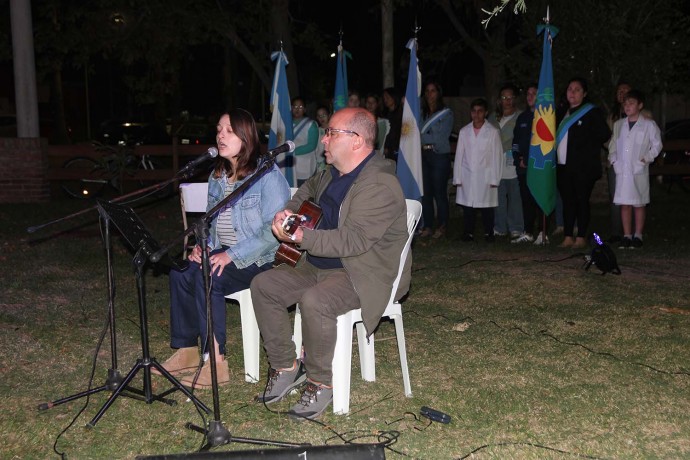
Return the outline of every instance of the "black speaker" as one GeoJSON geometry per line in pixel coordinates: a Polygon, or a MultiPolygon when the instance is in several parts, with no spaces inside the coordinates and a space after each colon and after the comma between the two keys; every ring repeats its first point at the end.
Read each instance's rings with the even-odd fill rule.
{"type": "Polygon", "coordinates": [[[345,445],[323,446],[311,446],[288,448],[233,451],[214,451],[164,455],[142,456],[137,456],[136,460],[173,460],[200,459],[209,460],[236,459],[257,460],[261,459],[300,460],[306,459],[311,460],[385,460],[385,450],[382,445],[372,444],[347,444],[345,445]]]}

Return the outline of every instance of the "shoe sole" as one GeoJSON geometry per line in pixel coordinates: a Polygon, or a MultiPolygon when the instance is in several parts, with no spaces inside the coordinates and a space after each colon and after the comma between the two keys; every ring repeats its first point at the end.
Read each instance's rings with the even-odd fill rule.
{"type": "Polygon", "coordinates": [[[264,397],[263,393],[256,396],[255,401],[268,405],[279,402],[283,399],[293,390],[303,384],[306,380],[306,372],[300,376],[291,384],[280,394],[276,397],[270,400],[264,400],[263,397],[264,397]]]}
{"type": "Polygon", "coordinates": [[[321,417],[325,412],[327,408],[331,406],[332,402],[332,398],[319,412],[306,416],[297,413],[292,411],[288,411],[287,414],[288,418],[296,422],[303,422],[307,420],[314,420],[321,417]]]}

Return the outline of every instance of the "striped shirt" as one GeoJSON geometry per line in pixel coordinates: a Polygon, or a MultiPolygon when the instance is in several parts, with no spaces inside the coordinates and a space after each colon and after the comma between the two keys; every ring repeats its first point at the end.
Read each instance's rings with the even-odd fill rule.
{"type": "MultiPolygon", "coordinates": [[[[237,235],[232,222],[232,208],[228,206],[221,210],[217,218],[216,227],[219,239],[222,246],[233,247],[237,242],[237,235]]],[[[225,190],[225,198],[237,188],[237,182],[230,182],[225,190]]]]}

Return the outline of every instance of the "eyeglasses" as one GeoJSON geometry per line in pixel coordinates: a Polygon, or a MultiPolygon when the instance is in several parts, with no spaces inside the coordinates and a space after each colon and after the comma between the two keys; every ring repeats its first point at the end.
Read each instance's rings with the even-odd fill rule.
{"type": "Polygon", "coordinates": [[[500,96],[500,99],[503,100],[511,100],[515,98],[515,96],[500,96]]]}
{"type": "Polygon", "coordinates": [[[330,136],[334,133],[352,134],[358,136],[360,135],[356,132],[349,130],[338,129],[329,127],[325,129],[325,136],[330,136]]]}
{"type": "Polygon", "coordinates": [[[306,108],[302,105],[293,105],[292,108],[295,109],[303,109],[306,108]]]}

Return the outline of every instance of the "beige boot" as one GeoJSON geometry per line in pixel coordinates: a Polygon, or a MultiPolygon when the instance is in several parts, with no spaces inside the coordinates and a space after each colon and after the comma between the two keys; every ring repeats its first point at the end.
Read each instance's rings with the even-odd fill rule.
{"type": "MultiPolygon", "coordinates": [[[[195,382],[196,374],[188,375],[181,380],[182,385],[196,389],[207,389],[212,388],[212,384],[210,360],[207,360],[201,370],[195,382]]],[[[217,377],[218,385],[225,385],[229,383],[229,369],[228,362],[224,359],[216,363],[217,377]]]]}
{"type": "Polygon", "coordinates": [[[574,244],[573,243],[572,248],[576,249],[585,248],[588,246],[587,240],[583,237],[576,237],[574,244]]]}
{"type": "MultiPolygon", "coordinates": [[[[198,347],[179,348],[175,353],[162,364],[162,367],[168,371],[171,375],[176,376],[184,375],[195,372],[195,371],[199,364],[199,356],[198,347]]],[[[153,374],[162,375],[157,369],[153,368],[152,367],[151,371],[153,374]]]]}

